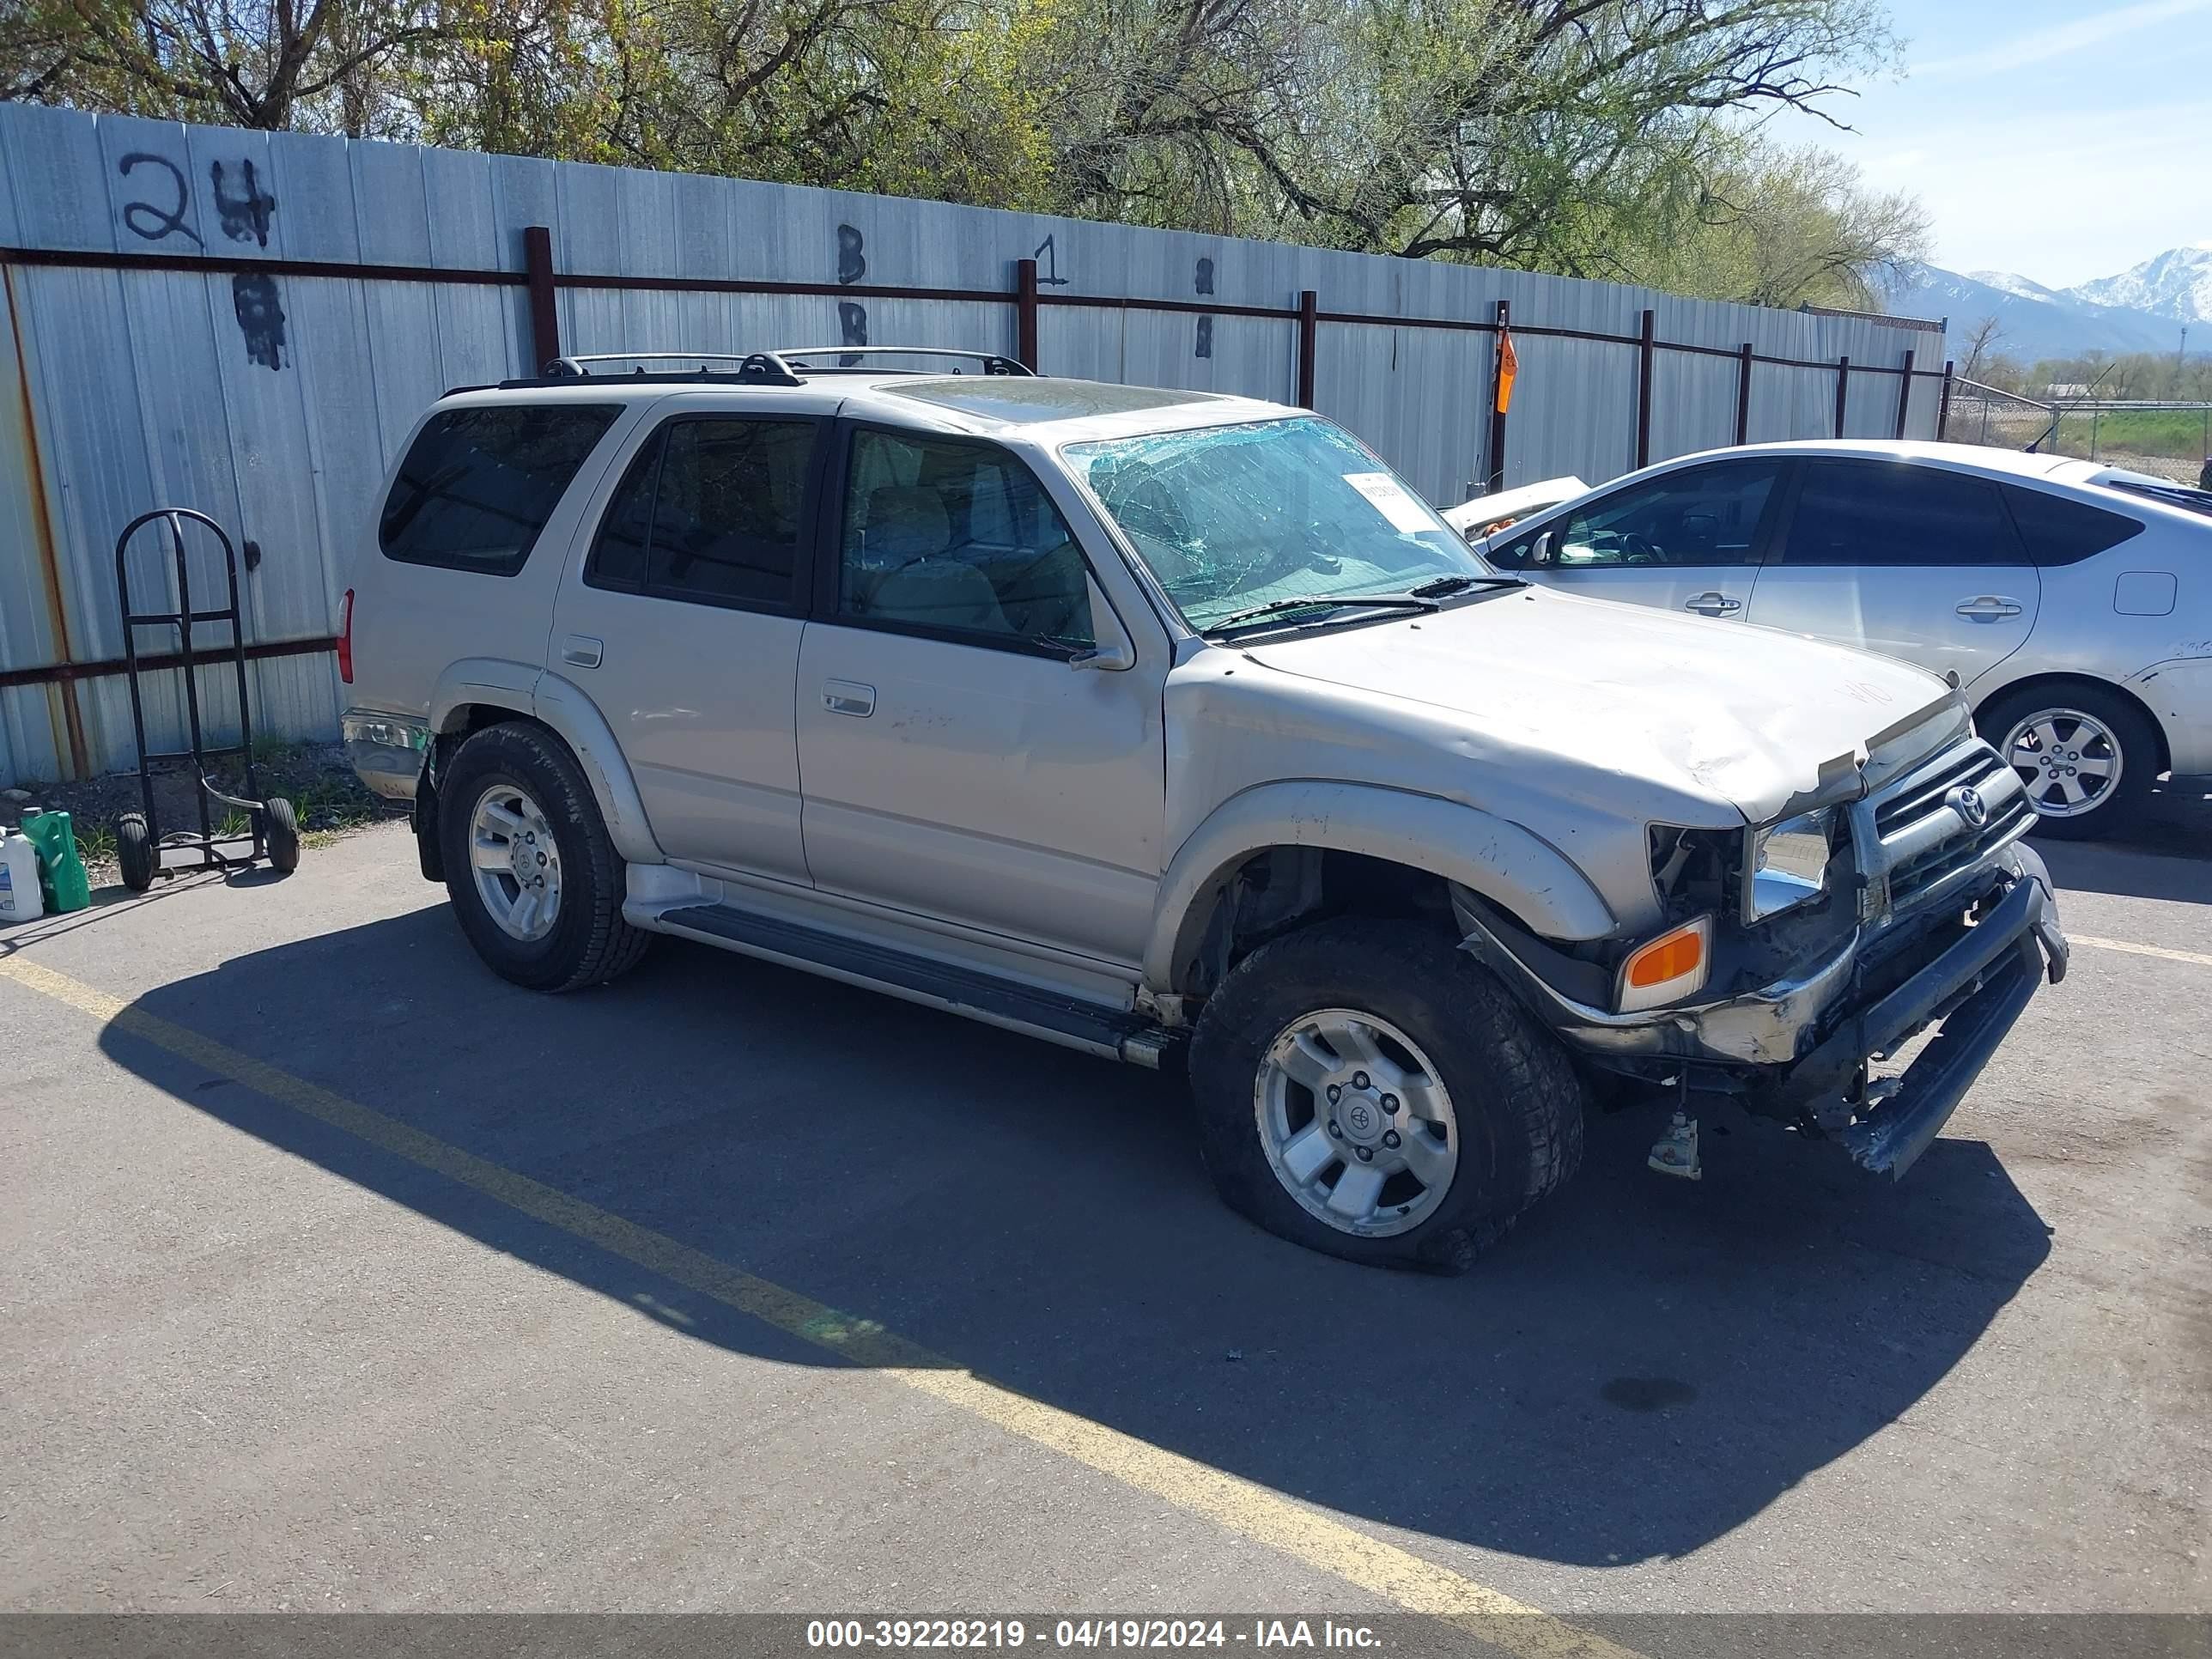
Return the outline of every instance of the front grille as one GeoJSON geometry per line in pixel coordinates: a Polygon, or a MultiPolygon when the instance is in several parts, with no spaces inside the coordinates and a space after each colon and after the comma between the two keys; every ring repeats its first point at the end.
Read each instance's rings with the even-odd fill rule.
{"type": "Polygon", "coordinates": [[[1970,872],[2023,833],[2034,818],[2033,807],[2018,781],[1989,744],[1972,738],[1910,775],[1872,801],[1869,823],[1875,845],[1866,861],[1887,874],[1887,908],[1893,916],[1945,896],[1969,897],[1970,872]],[[1989,804],[1989,817],[1979,828],[1969,828],[1947,806],[1946,797],[1960,786],[1971,787],[1989,804]]]}
{"type": "Polygon", "coordinates": [[[1887,839],[1942,805],[1948,791],[1962,784],[1977,785],[2002,764],[1993,750],[1984,744],[1969,744],[1945,754],[1933,769],[1909,775],[1893,793],[1875,799],[1875,825],[1877,836],[1887,839]]]}

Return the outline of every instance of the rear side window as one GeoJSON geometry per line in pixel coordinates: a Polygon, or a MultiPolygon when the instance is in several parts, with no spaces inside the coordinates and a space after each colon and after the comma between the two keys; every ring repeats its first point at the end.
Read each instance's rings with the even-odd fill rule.
{"type": "Polygon", "coordinates": [[[2010,485],[2002,486],[2017,527],[2036,565],[2056,566],[2080,562],[2131,538],[2145,528],[2141,521],[2063,496],[2010,485]]]}
{"type": "Polygon", "coordinates": [[[658,430],[634,460],[607,508],[586,574],[589,584],[708,603],[796,606],[795,586],[808,481],[817,422],[704,416],[673,418],[658,430]]]}
{"type": "Polygon", "coordinates": [[[385,556],[397,561],[506,576],[518,573],[572,478],[620,411],[611,405],[538,406],[455,409],[433,416],[412,444],[387,496],[380,523],[380,542],[385,556]]]}
{"type": "Polygon", "coordinates": [[[1812,460],[1804,465],[1804,482],[1792,518],[1783,560],[1791,565],[1891,566],[1962,566],[2023,563],[2026,557],[1996,483],[1968,474],[1909,463],[1812,460]]]}

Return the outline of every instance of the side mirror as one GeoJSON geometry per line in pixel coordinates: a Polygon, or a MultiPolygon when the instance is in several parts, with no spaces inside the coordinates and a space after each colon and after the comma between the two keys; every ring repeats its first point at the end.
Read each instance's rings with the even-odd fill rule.
{"type": "Polygon", "coordinates": [[[1553,532],[1547,531],[1539,535],[1531,545],[1527,562],[1531,567],[1545,567],[1553,563],[1554,544],[1553,532]]]}
{"type": "Polygon", "coordinates": [[[1093,646],[1068,658],[1068,665],[1072,670],[1112,672],[1126,671],[1135,666],[1136,656],[1133,644],[1094,577],[1086,574],[1086,593],[1095,642],[1093,646]]]}

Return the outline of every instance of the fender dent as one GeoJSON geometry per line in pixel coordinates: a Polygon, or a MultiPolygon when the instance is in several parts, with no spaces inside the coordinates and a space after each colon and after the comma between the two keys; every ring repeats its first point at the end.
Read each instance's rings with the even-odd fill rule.
{"type": "Polygon", "coordinates": [[[1357,854],[1431,872],[1485,895],[1547,938],[1572,940],[1601,938],[1614,931],[1616,921],[1600,894],[1569,860],[1526,829],[1492,814],[1437,797],[1380,787],[1311,780],[1262,784],[1243,791],[1214,810],[1179,848],[1162,880],[1144,962],[1145,983],[1156,992],[1170,991],[1182,981],[1203,933],[1206,898],[1243,860],[1270,846],[1313,847],[1357,854]]]}

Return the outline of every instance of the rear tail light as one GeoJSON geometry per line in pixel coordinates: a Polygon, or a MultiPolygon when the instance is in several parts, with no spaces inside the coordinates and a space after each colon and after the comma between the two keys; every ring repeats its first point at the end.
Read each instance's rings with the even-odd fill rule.
{"type": "Polygon", "coordinates": [[[337,669],[342,683],[350,685],[354,679],[352,653],[352,628],[355,592],[349,588],[343,597],[341,626],[337,644],[337,669]]]}

